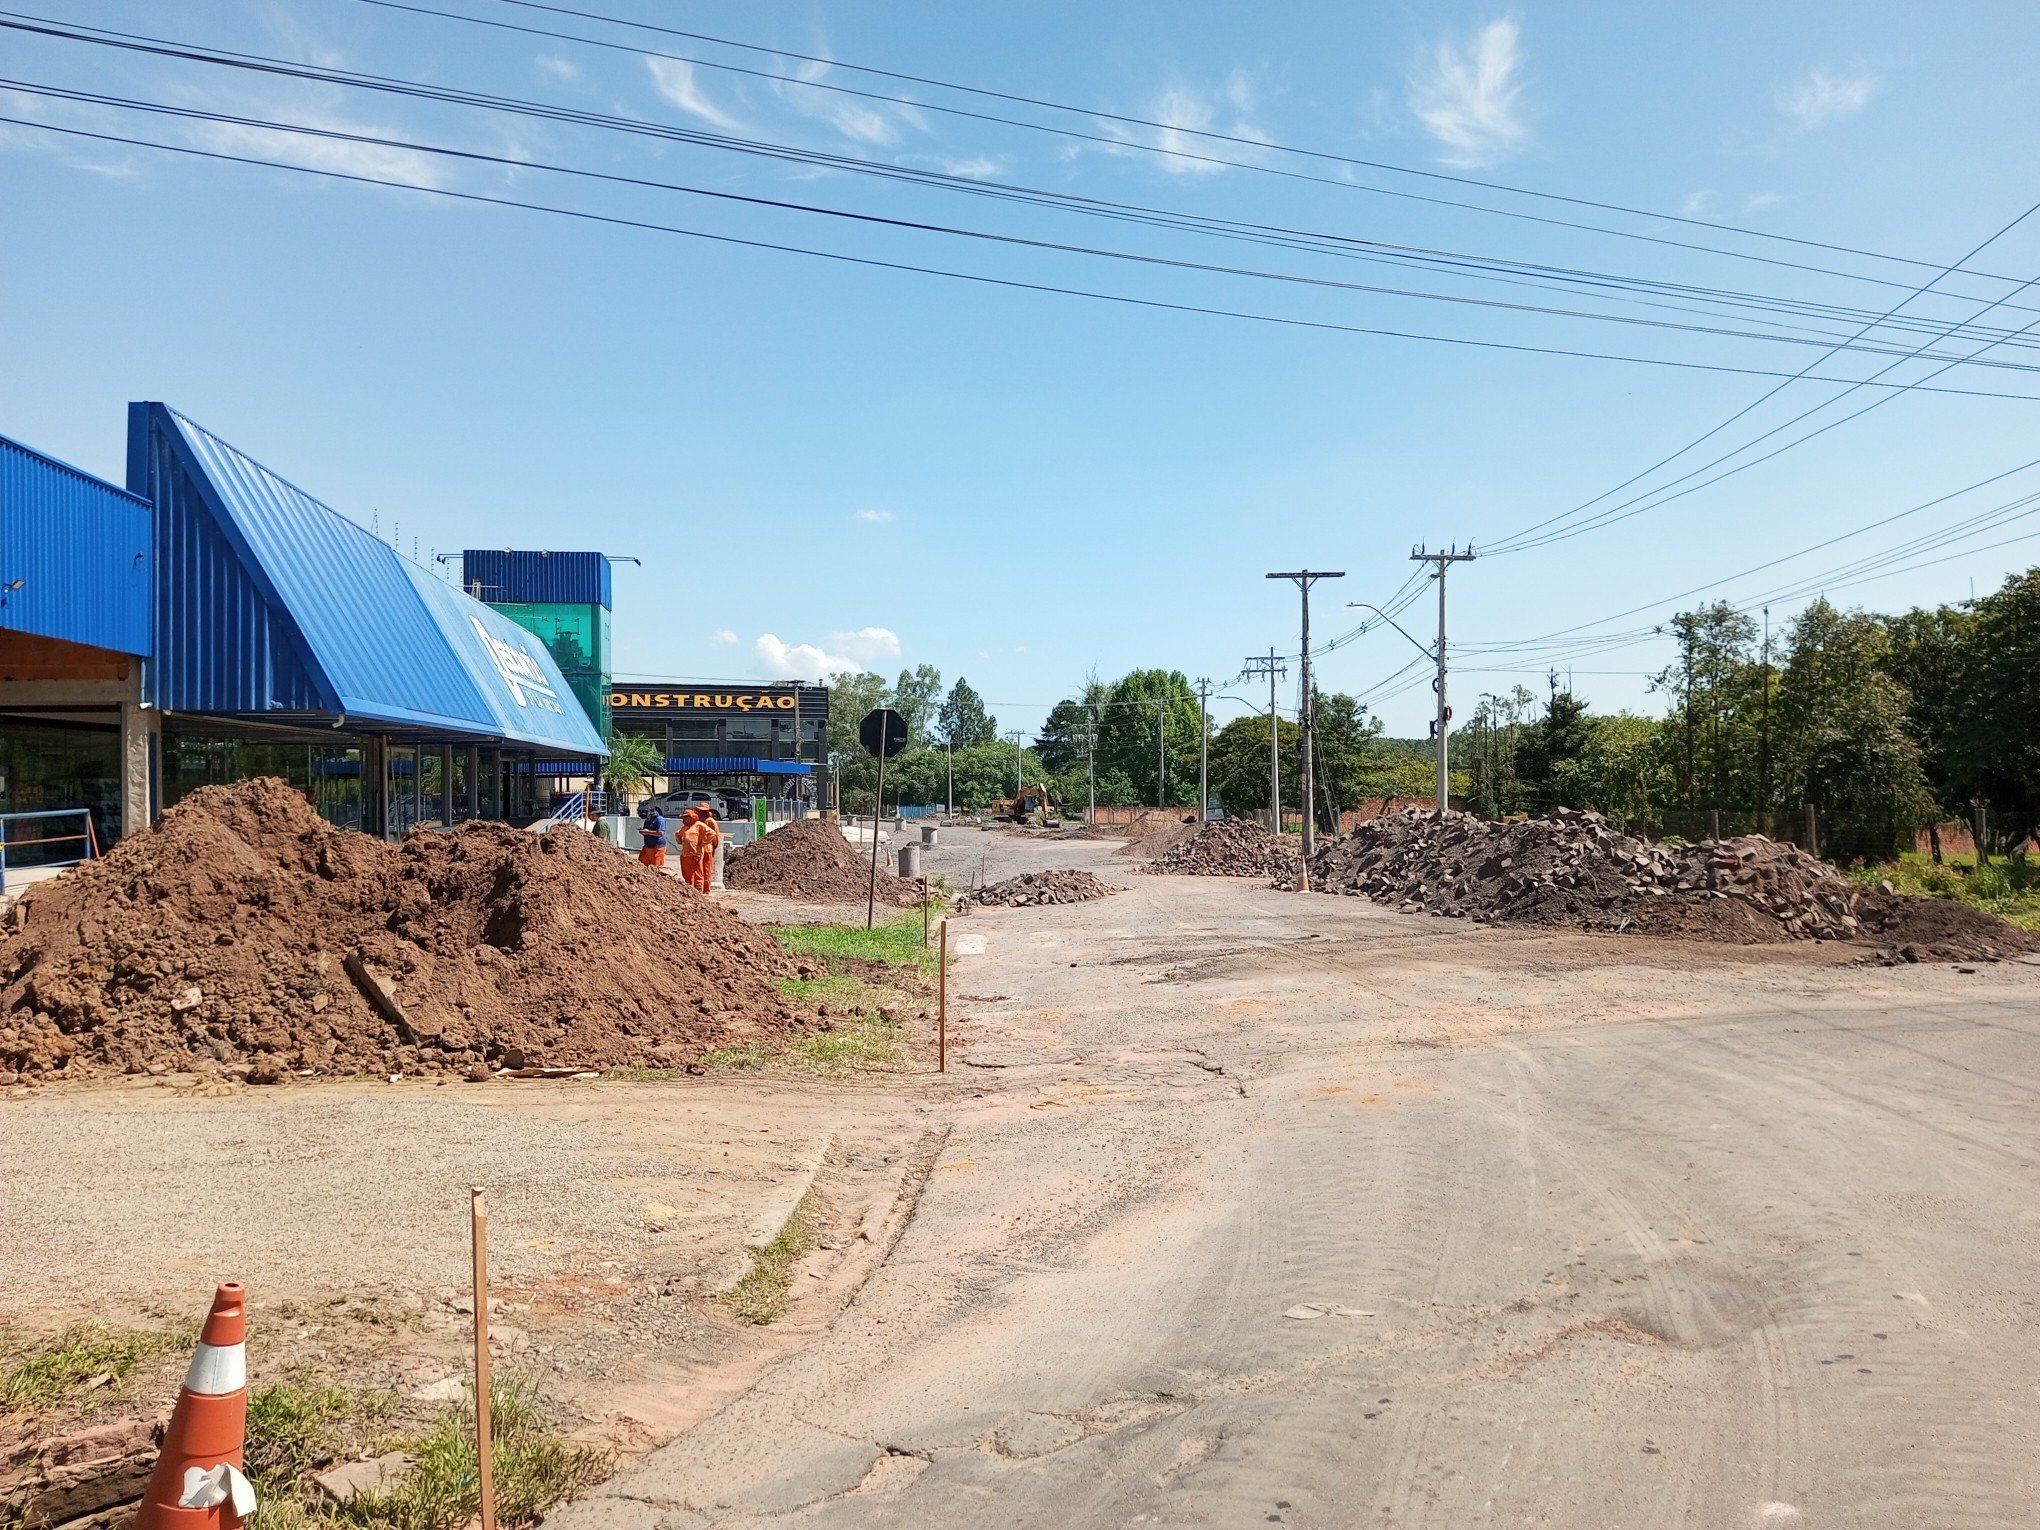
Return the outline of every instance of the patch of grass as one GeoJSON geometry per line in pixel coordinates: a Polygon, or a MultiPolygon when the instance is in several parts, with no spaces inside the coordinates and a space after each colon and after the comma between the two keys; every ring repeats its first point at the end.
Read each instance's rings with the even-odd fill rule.
{"type": "Polygon", "coordinates": [[[906,1058],[897,1024],[870,1013],[832,1031],[807,1033],[791,1043],[791,1051],[828,1072],[886,1071],[900,1067],[906,1058]]]}
{"type": "Polygon", "coordinates": [[[672,1068],[632,1066],[606,1068],[601,1075],[605,1080],[637,1082],[663,1082],[684,1076],[684,1070],[672,1068]]]}
{"type": "Polygon", "coordinates": [[[394,1410],[396,1400],[386,1393],[353,1393],[311,1377],[289,1377],[250,1393],[246,1437],[246,1471],[267,1506],[268,1501],[292,1495],[305,1486],[311,1474],[343,1456],[380,1445],[378,1435],[394,1410]]]}
{"type": "Polygon", "coordinates": [[[779,980],[777,986],[781,995],[794,1002],[863,1003],[868,998],[871,986],[852,973],[833,973],[815,978],[788,978],[779,980]]]}
{"type": "Polygon", "coordinates": [[[1974,856],[1948,856],[1937,866],[1929,855],[1909,852],[1892,862],[1855,868],[1848,875],[1865,886],[1888,880],[1898,892],[1922,896],[1953,898],[2032,930],[2040,930],[2040,863],[2025,859],[1993,860],[1978,868],[1974,856]]]}
{"type": "Polygon", "coordinates": [[[718,1298],[740,1319],[760,1326],[771,1323],[783,1314],[790,1300],[793,1265],[815,1246],[820,1215],[814,1191],[807,1192],[772,1242],[753,1248],[751,1266],[736,1284],[718,1298]]]}
{"type": "Polygon", "coordinates": [[[102,1386],[119,1381],[144,1360],[194,1342],[190,1330],[119,1330],[93,1324],[75,1325],[53,1339],[20,1355],[0,1379],[0,1409],[30,1413],[43,1412],[78,1400],[97,1383],[102,1386]]]}
{"type": "Polygon", "coordinates": [[[937,958],[932,946],[923,946],[923,911],[917,907],[867,931],[861,926],[826,924],[785,925],[768,927],[784,948],[793,954],[833,959],[858,959],[933,973],[937,958]]]}
{"type": "MultiPolygon", "coordinates": [[[[312,1381],[290,1381],[267,1387],[250,1398],[247,1470],[261,1497],[260,1522],[274,1530],[465,1530],[480,1514],[473,1400],[442,1413],[426,1432],[398,1437],[381,1432],[394,1402],[387,1394],[354,1394],[312,1381]],[[416,1458],[416,1464],[386,1492],[362,1494],[346,1505],[333,1506],[315,1497],[310,1474],[336,1457],[400,1449],[416,1458]]],[[[552,1428],[529,1385],[513,1378],[493,1389],[491,1403],[493,1481],[498,1522],[507,1527],[529,1526],[608,1470],[608,1454],[575,1445],[552,1428]]]]}

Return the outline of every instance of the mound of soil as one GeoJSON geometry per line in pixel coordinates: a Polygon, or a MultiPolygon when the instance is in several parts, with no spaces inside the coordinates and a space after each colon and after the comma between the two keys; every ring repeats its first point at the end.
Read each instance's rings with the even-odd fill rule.
{"type": "MultiPolygon", "coordinates": [[[[871,871],[868,849],[862,856],[852,848],[835,822],[808,818],[784,825],[753,844],[728,853],[724,875],[728,886],[815,903],[865,902],[871,871]]],[[[877,877],[876,902],[889,907],[919,907],[920,887],[885,870],[882,862],[877,877]]]]}
{"type": "Polygon", "coordinates": [[[1141,869],[1149,873],[1287,879],[1296,876],[1301,863],[1299,848],[1250,819],[1221,819],[1187,826],[1166,848],[1141,869]]]}
{"type": "Polygon", "coordinates": [[[1756,835],[1679,847],[1648,843],[1617,831],[1597,814],[1563,809],[1547,815],[1498,823],[1455,812],[1442,816],[1411,809],[1371,820],[1313,856],[1310,883],[1318,891],[1363,896],[1402,910],[1505,923],[1667,935],[1742,944],[1802,939],[1839,940],[1914,950],[1906,959],[1993,959],[2040,948],[2040,938],[1964,904],[1859,887],[1827,864],[1791,845],[1756,835]]]}
{"type": "Polygon", "coordinates": [[[105,857],[27,891],[0,936],[0,1069],[35,1079],[225,1068],[266,1083],[300,1072],[377,1074],[550,1066],[680,1065],[717,1046],[766,1039],[796,1026],[776,983],[797,968],[768,934],[589,835],[567,829],[539,835],[492,823],[413,833],[399,846],[328,826],[285,782],[269,779],[200,789],[166,813],[157,829],[128,836],[105,857]]]}
{"type": "Polygon", "coordinates": [[[1018,907],[1067,904],[1100,899],[1121,890],[1102,881],[1089,872],[1071,869],[1054,869],[1021,874],[967,893],[957,901],[956,909],[960,914],[972,908],[993,906],[1018,907]]]}

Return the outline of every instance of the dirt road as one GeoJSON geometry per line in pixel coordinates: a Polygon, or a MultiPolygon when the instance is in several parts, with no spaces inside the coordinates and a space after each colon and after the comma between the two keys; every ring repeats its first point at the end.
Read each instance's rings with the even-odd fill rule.
{"type": "Polygon", "coordinates": [[[1831,947],[1755,952],[1507,933],[1217,880],[1131,877],[1108,845],[957,836],[934,867],[1086,865],[1128,890],[1099,904],[980,913],[960,922],[957,990],[973,1017],[948,1111],[955,1125],[910,1226],[887,1262],[828,1331],[734,1404],[549,1522],[561,1530],[638,1526],[1412,1525],[1998,1527],[2039,1523],[2040,1131],[2040,968],[1844,969],[1831,947]]]}

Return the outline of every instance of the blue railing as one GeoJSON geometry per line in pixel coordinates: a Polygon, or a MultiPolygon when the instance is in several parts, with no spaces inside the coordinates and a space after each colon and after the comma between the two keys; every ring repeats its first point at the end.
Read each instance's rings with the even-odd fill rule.
{"type": "Polygon", "coordinates": [[[82,853],[73,858],[44,862],[39,864],[66,867],[99,857],[99,850],[89,808],[68,808],[28,812],[0,813],[0,894],[6,891],[7,856],[10,845],[31,846],[67,843],[79,844],[82,853]],[[83,822],[83,832],[78,834],[42,835],[18,841],[14,840],[10,826],[17,822],[53,820],[79,817],[83,822]]]}

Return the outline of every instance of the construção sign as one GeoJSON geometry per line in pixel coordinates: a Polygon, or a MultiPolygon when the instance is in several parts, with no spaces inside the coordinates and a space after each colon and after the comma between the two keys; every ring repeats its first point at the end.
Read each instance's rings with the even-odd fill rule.
{"type": "MultiPolygon", "coordinates": [[[[800,709],[801,688],[789,686],[734,686],[719,684],[712,688],[641,690],[615,688],[610,695],[612,716],[636,720],[676,714],[711,712],[734,713],[797,713],[800,709]]],[[[808,688],[810,695],[825,702],[826,692],[818,688],[808,688]]]]}

